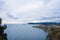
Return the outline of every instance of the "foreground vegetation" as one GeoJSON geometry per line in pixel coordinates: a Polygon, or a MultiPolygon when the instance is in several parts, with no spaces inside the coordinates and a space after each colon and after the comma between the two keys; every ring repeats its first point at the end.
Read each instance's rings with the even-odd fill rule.
{"type": "Polygon", "coordinates": [[[7,40],[7,35],[8,34],[4,33],[4,31],[7,27],[6,24],[3,26],[1,26],[2,20],[0,17],[0,40],[7,40]]]}

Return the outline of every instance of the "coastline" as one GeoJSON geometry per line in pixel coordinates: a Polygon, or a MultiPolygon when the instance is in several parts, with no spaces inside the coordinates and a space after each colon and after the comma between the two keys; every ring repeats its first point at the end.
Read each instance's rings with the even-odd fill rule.
{"type": "Polygon", "coordinates": [[[48,34],[46,40],[60,40],[60,25],[44,25],[42,24],[38,26],[34,26],[32,27],[42,29],[47,32],[48,32],[48,34]]]}

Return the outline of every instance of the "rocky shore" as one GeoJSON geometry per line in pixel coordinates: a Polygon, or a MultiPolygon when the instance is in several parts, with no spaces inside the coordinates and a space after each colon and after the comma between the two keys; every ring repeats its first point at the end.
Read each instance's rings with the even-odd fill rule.
{"type": "Polygon", "coordinates": [[[42,25],[42,24],[38,26],[34,26],[32,27],[42,29],[47,32],[48,32],[48,34],[46,38],[46,40],[60,40],[60,25],[56,24],[58,25],[54,24],[56,25],[42,25]]]}

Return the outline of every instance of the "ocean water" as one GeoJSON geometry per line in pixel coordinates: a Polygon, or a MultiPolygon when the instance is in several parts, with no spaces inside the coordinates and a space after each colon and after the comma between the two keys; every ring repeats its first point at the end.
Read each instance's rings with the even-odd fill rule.
{"type": "Polygon", "coordinates": [[[5,33],[7,33],[7,36],[8,40],[46,40],[47,32],[44,31],[44,30],[36,28],[31,27],[36,25],[31,25],[27,24],[23,25],[24,24],[7,24],[7,30],[6,28],[5,33]]]}

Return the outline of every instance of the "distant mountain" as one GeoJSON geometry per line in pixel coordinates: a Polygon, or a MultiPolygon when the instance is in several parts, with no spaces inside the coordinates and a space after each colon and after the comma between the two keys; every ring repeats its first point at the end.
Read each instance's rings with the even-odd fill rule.
{"type": "Polygon", "coordinates": [[[34,23],[32,22],[27,24],[45,24],[43,25],[52,24],[60,24],[60,22],[44,22],[34,23]]]}

